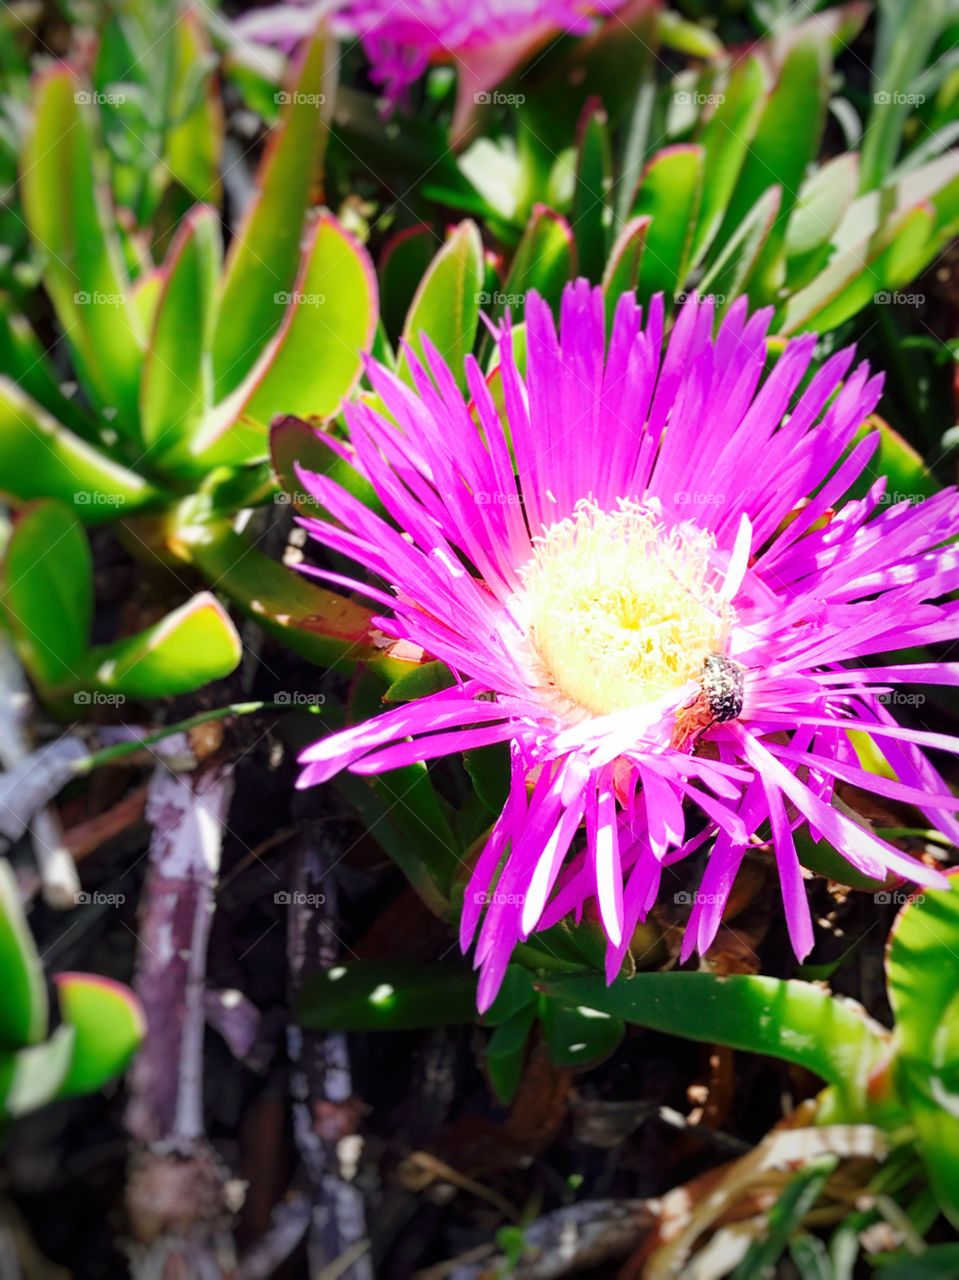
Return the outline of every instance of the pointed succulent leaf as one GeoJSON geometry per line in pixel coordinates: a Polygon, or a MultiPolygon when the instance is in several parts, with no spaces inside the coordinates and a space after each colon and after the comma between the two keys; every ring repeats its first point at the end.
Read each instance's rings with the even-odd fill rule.
{"type": "Polygon", "coordinates": [[[211,206],[196,206],[181,224],[168,253],[144,363],[140,397],[142,436],[150,454],[158,457],[189,437],[207,409],[210,387],[210,346],[215,316],[216,291],[222,255],[222,245],[218,214],[211,206]]]}
{"type": "Polygon", "coordinates": [[[148,699],[174,696],[194,691],[234,672],[242,655],[242,643],[228,614],[211,594],[204,592],[193,597],[154,626],[133,636],[90,650],[78,665],[74,683],[81,687],[108,690],[133,699],[148,699]]]}
{"type": "Polygon", "coordinates": [[[639,284],[638,297],[645,305],[656,292],[663,292],[669,305],[684,280],[690,262],[694,231],[698,219],[703,187],[704,150],[697,146],[684,145],[662,148],[643,170],[632,211],[634,216],[650,216],[651,222],[646,233],[639,284]]]}
{"type": "Polygon", "coordinates": [[[328,214],[322,214],[312,227],[292,293],[278,292],[274,306],[283,316],[281,327],[243,384],[211,414],[193,441],[186,465],[205,472],[215,464],[242,465],[269,457],[268,425],[279,414],[325,418],[334,415],[359,379],[363,354],[372,342],[376,322],[377,298],[375,275],[365,250],[328,214]]]}
{"type": "Polygon", "coordinates": [[[573,200],[572,223],[575,233],[580,273],[596,284],[601,280],[606,261],[606,241],[611,220],[611,211],[608,204],[612,178],[612,151],[607,114],[599,101],[594,99],[587,103],[579,128],[576,177],[573,200]]]}
{"type": "Polygon", "coordinates": [[[321,31],[307,41],[292,71],[290,83],[280,96],[284,104],[281,117],[270,137],[257,176],[257,191],[230,248],[221,291],[213,350],[216,399],[220,401],[240,385],[281,323],[284,312],[275,297],[293,289],[301,257],[300,244],[304,219],[319,184],[335,93],[335,44],[321,31]]]}
{"type": "Polygon", "coordinates": [[[145,1031],[145,1015],[139,1001],[131,990],[122,984],[91,974],[64,972],[54,978],[62,1020],[74,1031],[71,1059],[67,1075],[58,1087],[57,1097],[71,1097],[93,1093],[123,1072],[142,1041],[145,1031]]]}
{"type": "MultiPolygon", "coordinates": [[[[472,351],[476,335],[483,284],[483,249],[479,231],[474,223],[466,220],[452,231],[443,247],[435,256],[415,295],[404,325],[403,338],[418,358],[423,360],[422,335],[426,335],[444,358],[455,375],[462,381],[464,357],[472,351]]],[[[405,352],[400,354],[399,373],[408,383],[412,381],[405,352]]]]}
{"type": "Polygon", "coordinates": [[[4,980],[4,994],[0,1006],[0,1054],[36,1043],[46,1035],[48,1022],[48,1001],[43,972],[32,936],[23,911],[18,884],[9,862],[4,859],[0,861],[0,967],[4,980]]]}
{"type": "Polygon", "coordinates": [[[739,975],[720,977],[707,973],[642,973],[607,986],[601,976],[544,979],[539,986],[544,995],[574,1006],[598,1011],[623,1021],[696,1040],[720,1044],[797,1063],[832,1084],[835,1092],[832,1114],[852,1118],[867,1115],[870,1077],[881,1067],[889,1051],[888,1034],[853,1002],[840,1000],[830,992],[801,981],[739,975]]]}
{"type": "Polygon", "coordinates": [[[3,612],[22,663],[41,690],[73,682],[87,651],[93,611],[92,557],[84,529],[71,510],[58,502],[47,500],[31,504],[17,520],[7,545],[0,575],[2,583],[3,612]]]}
{"type": "Polygon", "coordinates": [[[57,66],[38,77],[34,92],[33,123],[23,149],[21,187],[25,216],[33,238],[45,258],[44,280],[86,389],[101,408],[110,410],[118,428],[132,434],[137,421],[137,397],[143,336],[110,213],[95,135],[95,109],[79,78],[67,66],[57,66]]]}
{"type": "Polygon", "coordinates": [[[11,381],[0,377],[0,490],[14,505],[38,498],[53,497],[70,506],[86,524],[97,524],[159,501],[162,495],[140,476],[113,461],[55,419],[11,381]]]}

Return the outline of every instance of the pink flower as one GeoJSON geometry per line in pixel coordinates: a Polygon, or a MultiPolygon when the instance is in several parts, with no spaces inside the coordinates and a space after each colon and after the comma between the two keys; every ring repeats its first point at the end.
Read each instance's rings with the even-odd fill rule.
{"type": "Polygon", "coordinates": [[[383,608],[382,631],[422,647],[456,674],[453,686],[320,741],[302,753],[302,788],[321,783],[344,767],[366,775],[496,742],[510,744],[512,790],[469,880],[460,929],[464,951],[478,932],[479,1006],[492,1003],[515,944],[595,899],[608,942],[607,977],[616,976],[631,938],[679,859],[710,850],[687,929],[682,957],[709,948],[746,848],[768,841],[778,869],[789,935],[798,958],[808,954],[814,938],[793,832],[804,824],[864,874],[945,887],[944,875],[901,852],[832,801],[837,780],[916,806],[953,839],[959,838],[955,799],[922,748],[959,751],[959,739],[899,725],[890,711],[902,684],[959,684],[959,664],[882,658],[875,668],[860,661],[959,637],[959,556],[953,543],[959,504],[952,488],[921,504],[885,504],[882,478],[860,499],[842,500],[873,457],[879,435],[853,439],[880,396],[881,381],[847,349],[831,356],[800,391],[817,339],[793,338],[763,381],[770,310],[748,316],[744,298],[733,305],[715,335],[712,302],[689,300],[664,343],[662,300],[654,298],[644,325],[632,295],[620,298],[607,349],[602,293],[581,280],[565,290],[559,333],[543,300],[527,298],[527,364],[520,375],[508,323],[498,339],[506,424],[474,359],[467,362],[468,404],[439,355],[424,341],[428,371],[411,358],[415,391],[371,361],[368,376],[394,421],[358,403],[347,410],[357,460],[394,523],[388,523],[324,475],[302,476],[331,519],[302,521],[313,536],[389,584],[389,591],[311,570],[364,593],[383,608]],[[896,774],[896,781],[863,770],[848,730],[870,736],[896,774]]]}
{"type": "Polygon", "coordinates": [[[317,0],[301,4],[289,3],[256,10],[238,21],[236,29],[247,38],[288,48],[313,29],[322,18],[332,18],[336,33],[360,39],[371,64],[371,76],[393,106],[433,62],[453,62],[458,74],[457,104],[453,123],[454,133],[461,133],[475,106],[488,100],[489,91],[525,62],[540,45],[563,33],[579,34],[589,30],[592,17],[611,13],[623,5],[626,0],[317,0]]]}

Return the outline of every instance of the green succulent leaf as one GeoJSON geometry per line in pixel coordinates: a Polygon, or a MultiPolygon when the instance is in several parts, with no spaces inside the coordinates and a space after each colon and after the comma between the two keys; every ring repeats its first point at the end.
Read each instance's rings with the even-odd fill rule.
{"type": "Polygon", "coordinates": [[[80,663],[74,682],[77,686],[111,691],[133,699],[163,698],[191,692],[232,673],[242,657],[242,643],[228,614],[211,593],[203,592],[193,597],[154,626],[133,636],[90,650],[80,663]]]}
{"type": "Polygon", "coordinates": [[[3,612],[21,660],[42,693],[54,686],[73,683],[87,653],[93,612],[92,557],[84,529],[70,509],[55,501],[40,501],[28,507],[17,520],[7,545],[0,575],[3,587],[3,612]]]}
{"type": "Polygon", "coordinates": [[[765,192],[726,245],[710,269],[701,280],[698,291],[703,295],[712,294],[718,299],[718,312],[724,311],[739,295],[747,290],[772,231],[780,205],[781,191],[780,187],[772,187],[765,192]]]}
{"type": "Polygon", "coordinates": [[[60,423],[12,382],[0,376],[0,491],[15,505],[50,496],[72,507],[79,518],[91,525],[115,519],[120,515],[156,503],[163,496],[143,478],[115,462],[60,423]]]}
{"type": "Polygon", "coordinates": [[[475,1018],[475,978],[467,968],[450,964],[428,964],[394,960],[389,962],[360,961],[332,968],[308,978],[293,1001],[301,1025],[314,1030],[407,1030],[471,1023],[475,1018]]]}
{"type": "MultiPolygon", "coordinates": [[[[373,510],[382,513],[382,507],[373,487],[346,458],[323,442],[321,430],[302,419],[291,415],[275,418],[270,428],[270,453],[273,470],[284,492],[275,498],[279,502],[290,501],[296,508],[299,515],[323,515],[323,510],[300,480],[296,468],[331,478],[373,510]]],[[[342,440],[339,446],[349,448],[342,440]]]]}
{"type": "Polygon", "coordinates": [[[580,273],[596,284],[601,280],[606,261],[606,239],[611,218],[608,199],[612,181],[612,151],[609,126],[606,111],[597,100],[588,103],[580,125],[576,176],[572,212],[580,273]]]}
{"type": "Polygon", "coordinates": [[[638,299],[645,305],[654,294],[662,291],[669,306],[685,278],[690,261],[693,238],[701,201],[704,167],[704,153],[702,147],[683,145],[664,148],[656,154],[643,171],[632,212],[634,216],[649,216],[651,220],[646,232],[639,283],[638,299]]]}
{"type": "Polygon", "coordinates": [[[547,999],[542,1002],[541,1015],[546,1043],[551,1061],[558,1066],[576,1068],[591,1065],[609,1056],[619,1047],[625,1032],[625,1022],[586,1006],[574,1006],[547,999]]]}
{"type": "Polygon", "coordinates": [[[171,247],[154,316],[150,340],[144,363],[140,397],[142,437],[152,455],[162,455],[183,440],[188,441],[209,403],[211,373],[209,352],[215,318],[216,290],[222,256],[222,244],[218,212],[210,206],[198,206],[183,220],[171,247]]]}
{"type": "Polygon", "coordinates": [[[800,981],[738,975],[721,978],[707,973],[642,973],[607,986],[600,976],[546,979],[539,984],[544,995],[568,1005],[598,1011],[616,1019],[687,1038],[773,1056],[805,1067],[832,1085],[839,1114],[848,1119],[867,1115],[869,1079],[882,1065],[889,1051],[887,1034],[851,1001],[842,1001],[828,991],[800,981]]]}
{"type": "Polygon", "coordinates": [[[612,321],[620,296],[624,293],[635,292],[638,288],[643,254],[651,219],[648,215],[630,219],[623,227],[614,243],[602,277],[602,284],[605,300],[607,331],[611,328],[612,321]]]}
{"type": "Polygon", "coordinates": [[[273,306],[284,314],[281,327],[242,386],[212,413],[190,448],[194,465],[205,471],[217,464],[242,465],[269,456],[268,426],[278,414],[325,418],[334,414],[359,378],[363,352],[369,348],[375,330],[377,309],[376,278],[364,249],[327,213],[318,218],[310,234],[292,293],[277,292],[273,306]]]}
{"type": "MultiPolygon", "coordinates": [[[[264,555],[228,525],[187,525],[180,529],[188,557],[226,596],[264,629],[289,648],[321,666],[348,669],[357,662],[387,661],[370,638],[372,615],[367,608],[345,596],[320,587],[303,575],[264,555]]],[[[398,673],[404,664],[395,664],[398,673]]]]}
{"type": "Polygon", "coordinates": [[[519,243],[503,288],[506,300],[490,309],[494,317],[502,314],[508,307],[515,320],[524,312],[526,294],[535,289],[556,311],[566,284],[575,273],[576,247],[572,231],[565,219],[544,206],[535,205],[519,243]]]}
{"type": "Polygon", "coordinates": [[[172,176],[198,200],[219,203],[224,127],[223,109],[214,72],[215,60],[199,11],[186,7],[178,15],[174,31],[175,61],[170,110],[174,125],[166,135],[165,162],[172,176]],[[193,85],[198,73],[201,84],[193,85]]]}
{"type": "Polygon", "coordinates": [[[57,1097],[71,1097],[93,1093],[123,1072],[142,1042],[145,1032],[145,1016],[140,1003],[130,989],[119,983],[95,975],[68,972],[56,975],[55,982],[62,1021],[74,1032],[69,1070],[57,1089],[57,1097]]]}
{"type": "Polygon", "coordinates": [[[440,661],[433,661],[414,666],[393,682],[383,695],[383,703],[401,703],[425,697],[451,687],[456,683],[455,677],[446,664],[440,661]]]}
{"type": "Polygon", "coordinates": [[[44,280],[83,383],[94,400],[124,432],[134,433],[137,419],[137,399],[143,336],[106,199],[94,130],[95,110],[80,80],[68,67],[56,66],[37,79],[34,95],[33,123],[22,152],[21,190],[25,217],[33,239],[45,257],[44,280]]]}
{"type": "Polygon", "coordinates": [[[786,223],[795,204],[807,167],[816,154],[825,120],[828,97],[828,52],[822,38],[813,32],[796,40],[782,64],[778,81],[766,101],[716,239],[716,247],[723,246],[743,222],[765,192],[774,184],[782,189],[777,224],[766,251],[770,259],[779,250],[786,223]]]}
{"type": "Polygon", "coordinates": [[[784,249],[787,260],[790,286],[805,281],[816,268],[825,266],[831,251],[829,245],[854,198],[858,176],[858,157],[851,153],[836,157],[820,168],[802,187],[786,231],[784,249]]]}
{"type": "Polygon", "coordinates": [[[49,1039],[8,1056],[0,1056],[0,1112],[12,1118],[26,1114],[54,1100],[67,1077],[71,1066],[75,1037],[74,1029],[68,1025],[60,1025],[49,1039]]]}
{"type": "MultiPolygon", "coordinates": [[[[424,359],[421,337],[425,333],[463,386],[463,363],[466,355],[472,351],[476,336],[483,283],[483,248],[479,230],[473,222],[466,220],[451,232],[444,246],[434,258],[418,289],[407,316],[402,336],[419,360],[424,359]]],[[[412,379],[406,354],[401,353],[398,365],[400,376],[412,385],[412,379]]]]}
{"type": "Polygon", "coordinates": [[[48,1001],[43,972],[32,936],[23,911],[18,884],[9,863],[0,859],[0,970],[4,978],[4,995],[0,1005],[0,1054],[37,1043],[46,1035],[48,1022],[48,1001]]]}
{"type": "Polygon", "coordinates": [[[698,265],[716,235],[739,177],[765,101],[766,75],[760,58],[748,56],[738,63],[730,75],[720,101],[696,138],[705,151],[702,196],[691,255],[692,266],[698,265]]]}
{"type": "Polygon", "coordinates": [[[300,244],[304,219],[319,183],[336,89],[336,44],[321,31],[306,42],[282,97],[284,104],[281,118],[270,137],[257,177],[257,192],[229,251],[222,285],[213,350],[215,398],[221,400],[236,389],[249,373],[269,339],[276,333],[285,314],[275,297],[293,289],[301,257],[300,244]]]}
{"type": "Polygon", "coordinates": [[[485,1048],[485,1064],[490,1083],[498,1100],[505,1105],[512,1102],[521,1079],[526,1058],[529,1036],[536,1018],[537,1008],[533,1001],[520,1008],[494,1028],[485,1048]]]}

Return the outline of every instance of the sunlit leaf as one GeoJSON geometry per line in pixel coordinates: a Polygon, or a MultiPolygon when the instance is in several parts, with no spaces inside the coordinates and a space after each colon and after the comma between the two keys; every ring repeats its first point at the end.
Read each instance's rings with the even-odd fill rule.
{"type": "Polygon", "coordinates": [[[285,312],[275,295],[293,290],[300,258],[300,244],[304,218],[318,187],[336,88],[336,45],[321,33],[306,41],[282,96],[283,112],[271,135],[257,175],[257,192],[230,247],[222,286],[213,351],[216,400],[222,399],[242,382],[281,323],[285,312]]]}

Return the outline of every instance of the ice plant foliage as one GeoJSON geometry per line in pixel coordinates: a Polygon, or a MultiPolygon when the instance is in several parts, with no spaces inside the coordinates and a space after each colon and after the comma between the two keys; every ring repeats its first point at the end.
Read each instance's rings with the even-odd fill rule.
{"type": "Polygon", "coordinates": [[[808,954],[814,937],[793,835],[804,823],[868,876],[946,885],[940,872],[902,853],[833,801],[837,780],[916,806],[956,840],[955,800],[924,750],[959,751],[959,739],[898,725],[887,696],[900,684],[958,684],[959,663],[904,663],[895,652],[959,636],[959,556],[951,544],[959,508],[955,489],[920,504],[885,504],[882,478],[861,499],[843,499],[870,463],[879,435],[853,438],[878,401],[882,381],[844,349],[810,372],[815,336],[792,338],[764,379],[770,310],[750,314],[740,298],[715,331],[712,301],[687,301],[666,341],[661,298],[654,298],[645,321],[631,294],[620,299],[607,346],[602,293],[581,281],[566,288],[558,332],[545,302],[527,299],[527,363],[521,374],[508,320],[498,336],[503,416],[475,360],[467,360],[468,402],[438,353],[424,340],[427,369],[410,354],[415,390],[372,361],[367,373],[393,421],[361,403],[347,409],[356,465],[371,481],[392,521],[381,518],[325,476],[304,472],[302,477],[330,518],[303,522],[315,539],[361,564],[390,590],[313,569],[308,571],[364,593],[383,608],[382,631],[421,647],[455,673],[454,685],[327,738],[303,752],[302,788],[323,782],[343,767],[366,775],[501,741],[510,744],[511,792],[473,869],[462,914],[461,944],[467,950],[475,934],[481,1009],[493,1000],[515,943],[595,901],[608,940],[607,977],[616,976],[635,927],[647,914],[676,863],[701,849],[709,853],[686,931],[682,958],[710,947],[745,850],[763,844],[776,860],[790,938],[798,958],[808,954]],[[854,729],[874,739],[896,778],[864,771],[849,734],[854,729]]]}

